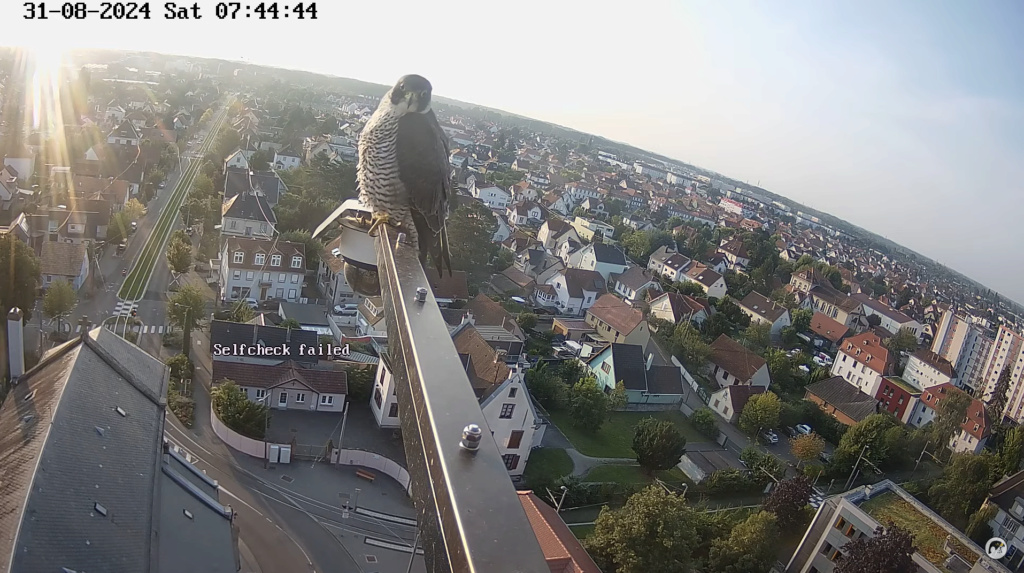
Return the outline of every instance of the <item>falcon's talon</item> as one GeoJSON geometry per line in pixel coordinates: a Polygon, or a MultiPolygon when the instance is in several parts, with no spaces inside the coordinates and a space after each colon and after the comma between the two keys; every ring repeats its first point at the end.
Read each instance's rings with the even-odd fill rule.
{"type": "Polygon", "coordinates": [[[382,224],[391,224],[389,215],[385,214],[374,214],[372,218],[372,222],[370,227],[367,232],[369,236],[373,237],[378,236],[374,233],[382,224]]]}

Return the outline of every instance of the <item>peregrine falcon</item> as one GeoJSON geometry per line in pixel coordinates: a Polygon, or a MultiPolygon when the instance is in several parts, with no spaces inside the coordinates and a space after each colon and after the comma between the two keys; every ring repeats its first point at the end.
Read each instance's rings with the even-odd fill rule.
{"type": "Polygon", "coordinates": [[[451,173],[448,141],[431,108],[432,87],[428,80],[418,75],[405,75],[385,95],[362,131],[359,138],[357,176],[361,199],[373,212],[371,234],[382,224],[390,224],[401,229],[410,243],[418,246],[420,262],[425,266],[428,252],[441,276],[443,267],[452,273],[446,225],[451,191],[451,173]]]}

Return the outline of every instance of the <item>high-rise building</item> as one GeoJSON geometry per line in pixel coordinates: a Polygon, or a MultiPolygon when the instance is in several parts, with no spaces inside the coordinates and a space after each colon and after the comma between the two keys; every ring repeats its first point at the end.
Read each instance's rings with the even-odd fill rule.
{"type": "Polygon", "coordinates": [[[1004,369],[1010,369],[1010,379],[1004,415],[1018,422],[1024,419],[1024,376],[1024,336],[1005,326],[1000,327],[990,351],[983,374],[985,389],[983,398],[987,401],[991,400],[1000,376],[1004,369]]]}
{"type": "Polygon", "coordinates": [[[955,309],[945,309],[937,324],[931,350],[951,363],[956,373],[956,384],[976,396],[985,389],[984,380],[985,369],[994,339],[993,334],[980,325],[974,323],[967,318],[956,314],[955,309]]]}

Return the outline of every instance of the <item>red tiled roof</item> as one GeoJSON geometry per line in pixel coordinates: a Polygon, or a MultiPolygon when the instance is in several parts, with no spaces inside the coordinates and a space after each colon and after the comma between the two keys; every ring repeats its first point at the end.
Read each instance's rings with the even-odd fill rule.
{"type": "Polygon", "coordinates": [[[644,321],[643,313],[639,310],[630,306],[611,293],[602,296],[588,309],[587,313],[604,322],[625,336],[632,332],[644,321]]]}
{"type": "Polygon", "coordinates": [[[711,353],[708,361],[718,366],[741,381],[749,382],[761,367],[765,366],[766,361],[723,333],[711,345],[711,353]]]}
{"type": "Polygon", "coordinates": [[[518,491],[519,499],[540,545],[551,573],[601,573],[601,571],[555,510],[543,502],[531,491],[518,491]]]}
{"type": "Polygon", "coordinates": [[[881,338],[875,333],[870,331],[847,338],[840,347],[840,352],[878,373],[883,375],[888,373],[891,365],[889,351],[882,344],[881,338]]]}
{"type": "MultiPolygon", "coordinates": [[[[988,436],[991,424],[986,411],[984,403],[977,399],[972,399],[967,411],[966,419],[961,426],[963,430],[977,439],[983,439],[988,436]]],[[[945,383],[927,389],[920,398],[925,405],[937,412],[942,398],[951,390],[962,391],[951,384],[945,383]]]]}
{"type": "Polygon", "coordinates": [[[849,328],[835,320],[819,312],[814,312],[810,325],[810,330],[814,333],[834,343],[840,342],[849,332],[849,328]]]}

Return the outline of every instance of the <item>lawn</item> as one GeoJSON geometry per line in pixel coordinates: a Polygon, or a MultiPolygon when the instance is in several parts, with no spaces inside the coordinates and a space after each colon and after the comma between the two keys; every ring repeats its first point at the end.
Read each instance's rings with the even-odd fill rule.
{"type": "Polygon", "coordinates": [[[897,525],[910,531],[914,538],[914,542],[919,552],[932,564],[941,565],[947,556],[943,546],[949,534],[946,530],[913,507],[910,503],[891,492],[885,492],[861,504],[860,508],[880,523],[893,522],[897,525]]]}
{"type": "Polygon", "coordinates": [[[524,481],[529,485],[538,484],[542,485],[551,483],[564,476],[573,473],[573,464],[565,450],[556,448],[537,448],[531,452],[524,474],[524,481]]]}
{"type": "Polygon", "coordinates": [[[589,536],[594,530],[595,525],[577,525],[575,526],[571,526],[569,527],[571,531],[577,539],[582,540],[589,536]]]}
{"type": "Polygon", "coordinates": [[[606,421],[595,435],[574,427],[567,411],[556,411],[550,413],[551,420],[565,435],[578,451],[587,456],[617,458],[634,458],[635,454],[631,447],[635,427],[643,418],[652,417],[661,420],[671,421],[689,442],[708,442],[707,438],[696,431],[683,414],[677,411],[641,412],[610,412],[606,421]]]}
{"type": "MultiPolygon", "coordinates": [[[[651,483],[652,479],[638,465],[605,465],[594,468],[584,477],[584,481],[591,482],[613,482],[623,484],[640,484],[651,483]]],[[[656,477],[669,484],[679,485],[691,482],[679,468],[673,468],[669,470],[654,472],[656,477]]]]}

